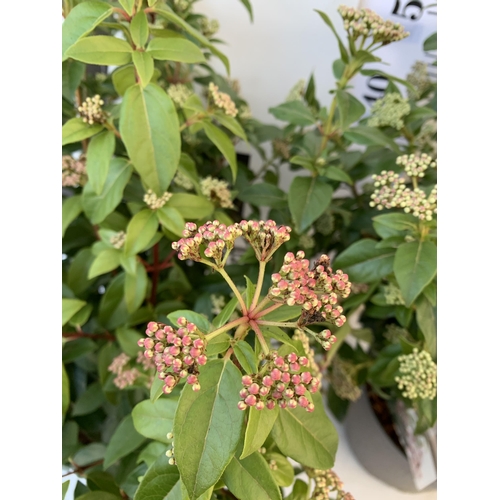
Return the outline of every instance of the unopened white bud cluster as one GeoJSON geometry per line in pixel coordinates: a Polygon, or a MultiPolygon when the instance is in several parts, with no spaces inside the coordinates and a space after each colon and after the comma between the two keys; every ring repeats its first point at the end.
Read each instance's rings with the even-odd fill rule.
{"type": "Polygon", "coordinates": [[[344,27],[351,37],[355,40],[362,36],[366,38],[372,37],[375,44],[380,42],[384,45],[401,40],[409,36],[409,33],[404,31],[404,27],[400,24],[389,20],[385,20],[373,11],[367,8],[358,9],[342,5],[337,9],[344,21],[344,27]]]}
{"type": "Polygon", "coordinates": [[[304,79],[301,79],[293,86],[285,100],[285,102],[289,102],[297,100],[301,100],[303,96],[305,91],[305,87],[306,83],[304,79]]]}
{"type": "Polygon", "coordinates": [[[78,107],[78,111],[83,121],[91,125],[95,123],[106,123],[109,114],[102,110],[102,106],[105,102],[101,99],[100,95],[96,94],[93,98],[87,97],[85,101],[78,107]]]}
{"type": "Polygon", "coordinates": [[[176,185],[185,189],[189,191],[193,189],[194,185],[190,178],[185,174],[179,170],[178,170],[175,175],[173,181],[176,185]]]}
{"type": "Polygon", "coordinates": [[[421,178],[425,176],[425,171],[429,168],[436,168],[437,164],[432,157],[424,153],[422,154],[416,154],[404,155],[397,157],[396,164],[403,166],[406,173],[409,177],[417,177],[421,178]]]}
{"type": "Polygon", "coordinates": [[[189,7],[191,3],[189,0],[173,0],[173,2],[175,9],[182,12],[189,8],[189,7]]]}
{"type": "Polygon", "coordinates": [[[185,104],[187,100],[194,92],[190,88],[183,84],[172,84],[167,88],[167,93],[174,102],[176,104],[181,107],[185,104]]]}
{"type": "Polygon", "coordinates": [[[201,30],[202,32],[205,37],[210,37],[217,33],[219,30],[220,26],[219,21],[215,19],[211,20],[207,18],[202,18],[201,23],[201,30]]]}
{"type": "Polygon", "coordinates": [[[221,295],[211,294],[210,296],[211,306],[212,304],[211,312],[215,315],[219,315],[222,310],[226,304],[225,296],[221,295]]]}
{"type": "Polygon", "coordinates": [[[171,465],[175,465],[176,463],[174,453],[174,443],[173,439],[174,435],[171,431],[166,435],[167,439],[172,440],[171,443],[171,448],[166,451],[165,454],[169,459],[169,464],[171,465]]]}
{"type": "Polygon", "coordinates": [[[79,158],[81,159],[76,160],[69,155],[63,155],[62,158],[62,186],[67,187],[76,187],[81,186],[85,183],[86,179],[86,165],[84,156],[79,158]]]}
{"type": "Polygon", "coordinates": [[[201,180],[200,187],[203,195],[207,197],[211,201],[219,205],[223,208],[235,208],[231,198],[231,193],[228,187],[230,185],[225,181],[209,176],[201,180]]]}
{"type": "Polygon", "coordinates": [[[332,387],[337,396],[344,400],[355,401],[361,397],[361,391],[356,382],[355,377],[356,372],[354,364],[344,360],[335,355],[332,362],[332,370],[331,381],[332,387]]]}
{"type": "Polygon", "coordinates": [[[252,113],[250,107],[246,104],[242,104],[244,105],[241,105],[238,111],[239,117],[242,120],[244,120],[252,118],[252,113]]]}
{"type": "Polygon", "coordinates": [[[328,500],[331,498],[330,493],[336,493],[336,500],[354,500],[354,497],[349,493],[343,490],[344,486],[337,474],[331,469],[327,470],[315,469],[305,467],[306,474],[315,481],[315,487],[310,498],[313,500],[328,500]]]}
{"type": "Polygon", "coordinates": [[[113,247],[117,249],[118,249],[122,248],[126,240],[126,234],[124,231],[120,231],[115,235],[110,238],[110,242],[113,247]]]}
{"type": "Polygon", "coordinates": [[[419,133],[415,136],[414,143],[415,147],[420,151],[425,151],[429,153],[434,159],[437,154],[437,142],[436,138],[437,130],[437,120],[432,119],[425,122],[420,129],[419,133]]]}
{"type": "Polygon", "coordinates": [[[410,340],[410,335],[408,331],[404,328],[393,323],[386,326],[386,330],[383,335],[388,340],[392,343],[399,343],[401,338],[405,339],[410,340]]]}
{"type": "Polygon", "coordinates": [[[411,89],[408,89],[408,97],[413,100],[419,100],[422,95],[430,88],[432,82],[429,76],[426,63],[421,61],[416,61],[412,67],[412,71],[407,75],[407,81],[413,86],[415,90],[411,89]]]}
{"type": "Polygon", "coordinates": [[[393,283],[386,284],[382,288],[386,302],[387,304],[392,305],[404,305],[405,303],[400,289],[393,283]]]}
{"type": "Polygon", "coordinates": [[[371,109],[372,115],[367,122],[368,126],[377,127],[389,126],[399,130],[404,126],[403,117],[409,114],[411,109],[409,102],[398,93],[395,92],[386,94],[383,98],[376,100],[371,109]]]}
{"type": "Polygon", "coordinates": [[[162,208],[169,200],[172,196],[172,193],[164,192],[162,196],[158,197],[153,191],[154,190],[149,189],[142,199],[147,204],[150,209],[155,210],[162,208]]]}
{"type": "Polygon", "coordinates": [[[235,104],[227,93],[220,92],[217,86],[212,82],[208,86],[209,95],[215,105],[224,111],[227,116],[236,117],[238,113],[238,111],[235,104]]]}
{"type": "Polygon", "coordinates": [[[415,348],[411,354],[398,356],[400,364],[399,370],[400,376],[394,377],[399,389],[403,391],[402,396],[410,399],[427,399],[431,400],[436,397],[437,389],[437,365],[432,359],[429,353],[425,351],[419,351],[415,348]]]}

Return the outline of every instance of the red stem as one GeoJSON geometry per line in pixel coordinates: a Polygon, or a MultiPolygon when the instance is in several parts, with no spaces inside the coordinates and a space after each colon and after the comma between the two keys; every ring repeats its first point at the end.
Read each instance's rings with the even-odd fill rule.
{"type": "Polygon", "coordinates": [[[99,333],[91,334],[83,332],[63,332],[61,337],[72,339],[80,338],[103,339],[114,341],[115,337],[111,333],[107,331],[103,333],[99,333]]]}
{"type": "Polygon", "coordinates": [[[283,303],[280,303],[276,304],[255,314],[252,319],[256,320],[266,315],[284,305],[283,303]]]}

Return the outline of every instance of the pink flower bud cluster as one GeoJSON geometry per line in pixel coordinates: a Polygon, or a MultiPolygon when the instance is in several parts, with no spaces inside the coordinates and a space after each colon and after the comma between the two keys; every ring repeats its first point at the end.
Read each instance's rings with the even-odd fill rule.
{"type": "Polygon", "coordinates": [[[69,187],[76,187],[81,186],[85,184],[87,178],[86,169],[86,163],[85,156],[82,155],[78,160],[73,159],[70,155],[63,155],[62,158],[62,186],[69,187]]]}
{"type": "Polygon", "coordinates": [[[113,380],[114,385],[120,389],[123,389],[132,385],[133,385],[136,380],[140,374],[136,368],[129,368],[125,369],[131,359],[131,358],[124,353],[122,353],[115,357],[112,362],[108,367],[108,371],[109,371],[117,376],[113,380]]]}
{"type": "Polygon", "coordinates": [[[254,407],[258,410],[266,409],[274,409],[277,405],[281,408],[294,408],[301,406],[311,413],[314,409],[314,405],[306,396],[306,390],[313,394],[318,390],[320,382],[318,378],[312,376],[309,371],[301,371],[309,365],[308,357],[300,356],[292,352],[285,357],[279,356],[275,350],[271,355],[272,359],[267,363],[265,372],[263,373],[242,376],[242,383],[244,387],[240,392],[241,401],[237,404],[240,410],[244,410],[248,407],[254,407]]]}
{"type": "Polygon", "coordinates": [[[252,220],[249,221],[243,220],[238,224],[244,237],[254,249],[257,257],[259,261],[268,261],[275,251],[284,243],[290,239],[291,228],[283,225],[278,226],[276,222],[272,220],[263,221],[263,220],[258,221],[252,220]]]}
{"type": "Polygon", "coordinates": [[[299,251],[295,256],[291,251],[285,255],[284,263],[279,272],[272,275],[274,286],[270,287],[269,296],[274,299],[280,299],[290,306],[301,305],[303,310],[303,316],[298,324],[305,324],[327,320],[333,322],[336,326],[340,327],[345,323],[346,319],[342,313],[344,309],[338,304],[338,296],[345,298],[349,296],[352,284],[348,281],[348,275],[339,270],[334,273],[330,265],[330,259],[324,254],[314,264],[311,270],[309,269],[310,261],[304,258],[304,251],[299,251]]]}
{"type": "Polygon", "coordinates": [[[199,337],[196,325],[187,321],[185,317],[179,317],[176,323],[180,326],[177,330],[162,323],[152,322],[148,323],[146,331],[147,338],[138,340],[138,345],[145,348],[144,357],[154,360],[158,373],[158,377],[164,381],[163,393],[170,394],[181,378],[187,378],[187,383],[191,385],[194,391],[201,390],[198,381],[199,366],[205,365],[207,361],[206,351],[206,342],[199,337]]]}
{"type": "Polygon", "coordinates": [[[213,259],[217,266],[223,266],[229,253],[234,247],[234,243],[237,237],[241,236],[242,232],[238,224],[227,226],[214,219],[214,222],[209,221],[198,228],[195,223],[186,223],[183,233],[183,238],[176,242],[172,243],[172,248],[178,252],[178,258],[181,260],[189,260],[199,261],[203,260],[202,253],[205,257],[213,259]]]}

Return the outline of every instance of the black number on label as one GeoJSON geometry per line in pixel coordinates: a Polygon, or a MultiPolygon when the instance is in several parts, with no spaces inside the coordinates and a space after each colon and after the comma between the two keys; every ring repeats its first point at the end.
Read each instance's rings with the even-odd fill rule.
{"type": "Polygon", "coordinates": [[[421,2],[417,0],[412,0],[408,2],[402,7],[403,3],[398,0],[396,0],[394,8],[392,14],[399,16],[399,17],[408,18],[415,21],[421,18],[423,13],[423,6],[421,2]]]}
{"type": "Polygon", "coordinates": [[[376,75],[371,77],[367,80],[367,87],[371,90],[377,92],[379,96],[363,95],[363,97],[370,105],[374,102],[382,97],[389,83],[388,79],[385,77],[380,75],[376,75]]]}

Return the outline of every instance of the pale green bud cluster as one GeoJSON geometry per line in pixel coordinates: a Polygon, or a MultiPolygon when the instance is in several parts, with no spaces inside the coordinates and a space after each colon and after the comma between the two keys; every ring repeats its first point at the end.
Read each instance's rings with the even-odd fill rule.
{"type": "Polygon", "coordinates": [[[336,493],[336,500],[354,500],[353,496],[343,490],[344,486],[337,474],[332,469],[326,470],[314,469],[307,467],[305,467],[306,474],[315,481],[315,487],[310,498],[312,500],[330,500],[330,493],[336,493]]]}
{"type": "Polygon", "coordinates": [[[190,5],[191,2],[188,0],[173,0],[174,8],[178,11],[182,12],[188,9],[190,5]]]}
{"type": "Polygon", "coordinates": [[[393,343],[399,342],[401,338],[408,340],[410,339],[410,335],[408,331],[404,328],[393,323],[386,326],[386,330],[383,335],[388,340],[393,343]]]}
{"type": "Polygon", "coordinates": [[[244,105],[241,105],[238,111],[238,116],[239,114],[240,119],[244,120],[252,118],[252,113],[250,107],[246,104],[242,104],[244,105]]]}
{"type": "Polygon", "coordinates": [[[175,175],[173,181],[176,185],[185,189],[189,191],[193,189],[194,185],[190,178],[185,174],[179,170],[178,170],[175,175]]]}
{"type": "Polygon", "coordinates": [[[405,99],[398,93],[395,92],[386,94],[383,98],[377,100],[373,105],[371,111],[372,115],[368,120],[367,124],[372,127],[377,127],[390,126],[398,130],[404,127],[403,117],[409,114],[411,109],[407,99],[405,99]]]}
{"type": "Polygon", "coordinates": [[[299,340],[302,344],[306,356],[309,362],[309,368],[311,375],[319,380],[321,388],[321,381],[323,376],[321,371],[318,365],[315,360],[315,351],[311,348],[309,338],[302,329],[294,329],[293,340],[299,340]]]}
{"type": "Polygon", "coordinates": [[[181,107],[185,104],[187,100],[194,92],[190,88],[183,84],[178,83],[178,84],[170,84],[167,90],[167,93],[174,102],[176,104],[181,107]]]}
{"type": "Polygon", "coordinates": [[[63,155],[62,158],[62,187],[76,187],[84,185],[87,179],[85,157],[81,156],[77,161],[69,155],[63,155]]]}
{"type": "Polygon", "coordinates": [[[113,247],[117,249],[118,249],[122,248],[126,240],[126,234],[124,231],[120,231],[115,235],[110,238],[110,242],[113,247]]]}
{"type": "Polygon", "coordinates": [[[226,301],[224,296],[222,295],[210,294],[210,298],[211,304],[212,305],[211,312],[215,315],[219,315],[222,310],[226,304],[226,301]]]}
{"type": "Polygon", "coordinates": [[[174,435],[171,431],[166,435],[167,439],[172,440],[171,443],[171,448],[166,451],[165,454],[169,459],[169,464],[171,465],[175,465],[176,463],[174,455],[174,443],[173,439],[174,435]]]}
{"type": "Polygon", "coordinates": [[[374,43],[381,43],[384,45],[401,40],[409,36],[409,33],[404,31],[404,27],[400,24],[384,19],[373,11],[367,8],[358,9],[342,5],[337,9],[344,21],[344,28],[355,42],[361,36],[365,38],[372,37],[374,43]]]}
{"type": "Polygon", "coordinates": [[[286,160],[290,158],[290,145],[288,141],[281,139],[274,139],[272,142],[273,154],[286,160]]]}
{"type": "Polygon", "coordinates": [[[437,154],[437,143],[436,139],[437,129],[437,120],[432,119],[425,122],[422,126],[418,134],[415,136],[414,143],[415,146],[418,150],[428,152],[434,159],[437,154]]]}
{"type": "Polygon", "coordinates": [[[202,34],[206,37],[210,37],[217,33],[219,30],[220,26],[219,21],[215,20],[216,19],[210,20],[206,18],[201,19],[201,28],[202,34]]]}
{"type": "Polygon", "coordinates": [[[400,364],[399,370],[400,376],[394,377],[399,389],[403,391],[402,396],[410,399],[427,399],[431,400],[436,397],[437,389],[437,366],[432,359],[429,353],[425,351],[419,351],[415,348],[411,354],[398,356],[400,364]]]}
{"type": "Polygon", "coordinates": [[[85,101],[78,107],[78,111],[83,121],[91,125],[95,123],[104,123],[107,121],[109,114],[102,110],[102,106],[105,102],[101,99],[100,95],[96,94],[93,98],[87,97],[85,101]]]}
{"type": "Polygon", "coordinates": [[[306,250],[314,248],[315,244],[315,240],[313,236],[306,234],[302,234],[299,239],[299,246],[304,249],[306,250]]]}
{"type": "Polygon", "coordinates": [[[285,102],[289,102],[297,100],[301,100],[303,96],[305,91],[305,87],[306,83],[304,79],[300,79],[292,88],[289,93],[285,100],[285,102]]]}
{"type": "Polygon", "coordinates": [[[347,361],[343,360],[337,356],[334,356],[332,363],[332,368],[331,381],[332,387],[337,396],[343,399],[351,401],[356,401],[361,395],[361,391],[356,382],[355,377],[356,370],[354,365],[347,361]]]}
{"type": "Polygon", "coordinates": [[[224,111],[227,116],[236,117],[238,113],[238,111],[235,104],[227,93],[220,92],[217,86],[212,82],[211,82],[208,87],[209,96],[215,105],[224,111]]]}
{"type": "Polygon", "coordinates": [[[383,293],[387,304],[392,305],[404,305],[405,303],[400,289],[393,283],[388,283],[390,284],[382,286],[383,293]]]}
{"type": "Polygon", "coordinates": [[[408,89],[408,97],[413,100],[418,101],[424,92],[428,90],[432,84],[432,82],[429,76],[426,63],[421,61],[417,61],[412,67],[412,71],[407,75],[407,80],[416,90],[408,89]]]}
{"type": "Polygon", "coordinates": [[[209,176],[201,180],[200,185],[201,190],[203,195],[207,197],[211,201],[215,202],[223,208],[234,208],[231,193],[228,187],[228,182],[209,176]]]}
{"type": "Polygon", "coordinates": [[[417,177],[421,178],[425,176],[425,171],[429,168],[436,168],[437,164],[432,157],[424,153],[422,154],[416,154],[404,155],[397,157],[396,164],[403,166],[406,173],[409,177],[417,177]]]}
{"type": "Polygon", "coordinates": [[[314,224],[316,231],[321,234],[326,236],[332,234],[335,228],[335,219],[333,214],[329,212],[325,212],[322,216],[320,216],[314,224]]]}
{"type": "Polygon", "coordinates": [[[152,191],[154,190],[149,189],[142,199],[147,204],[150,209],[155,210],[162,208],[169,200],[172,196],[172,193],[167,192],[167,191],[163,193],[161,197],[159,197],[152,191]]]}

